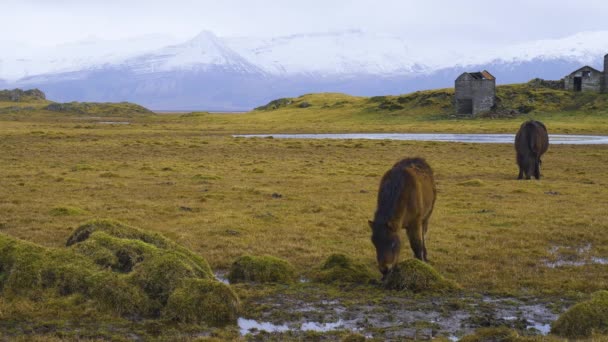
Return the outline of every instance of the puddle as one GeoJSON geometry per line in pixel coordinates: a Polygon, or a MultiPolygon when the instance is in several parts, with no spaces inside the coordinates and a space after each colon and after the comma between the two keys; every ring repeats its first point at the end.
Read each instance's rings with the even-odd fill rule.
{"type": "Polygon", "coordinates": [[[276,325],[269,322],[259,322],[251,319],[239,318],[237,321],[240,331],[241,335],[245,335],[249,333],[255,333],[260,331],[273,332],[285,332],[289,330],[289,327],[286,325],[276,325]]]}
{"type": "Polygon", "coordinates": [[[227,277],[227,273],[225,272],[215,272],[214,275],[217,280],[225,284],[230,285],[230,283],[227,277]]]}
{"type": "Polygon", "coordinates": [[[535,324],[527,326],[526,328],[529,329],[533,329],[539,332],[543,335],[547,335],[549,334],[551,329],[551,325],[547,323],[548,324],[535,323],[535,324]]]}
{"type": "Polygon", "coordinates": [[[337,322],[330,323],[308,322],[302,324],[299,330],[306,331],[327,332],[332,330],[336,330],[339,328],[343,327],[343,323],[344,324],[342,320],[338,320],[337,322]]]}
{"type": "MultiPolygon", "coordinates": [[[[514,140],[514,134],[446,134],[438,133],[430,134],[408,133],[350,133],[348,134],[275,134],[235,135],[232,137],[257,138],[266,138],[271,137],[281,139],[359,139],[384,140],[430,141],[451,142],[482,143],[506,143],[513,144],[514,140]]],[[[583,144],[608,144],[608,136],[550,134],[549,139],[551,144],[572,144],[576,145],[583,144]]]]}
{"type": "Polygon", "coordinates": [[[289,332],[289,337],[304,337],[306,331],[326,332],[339,330],[348,331],[369,337],[392,340],[445,338],[455,341],[481,327],[496,326],[506,326],[535,335],[547,335],[550,331],[550,324],[559,317],[542,303],[511,298],[498,298],[486,297],[482,299],[470,297],[410,298],[387,296],[379,302],[372,304],[364,301],[345,304],[340,301],[323,299],[323,294],[313,294],[321,297],[314,299],[295,298],[287,295],[276,295],[259,299],[251,305],[261,304],[267,307],[259,321],[252,320],[242,321],[252,325],[245,326],[238,321],[242,333],[249,333],[252,326],[259,331],[264,330],[275,334],[277,339],[281,340],[281,333],[289,332]],[[285,320],[276,322],[276,318],[285,320]]]}
{"type": "MultiPolygon", "coordinates": [[[[340,319],[336,322],[325,323],[315,322],[307,322],[301,323],[298,327],[297,323],[283,324],[275,324],[268,322],[262,322],[251,319],[239,318],[237,322],[241,335],[245,335],[251,333],[255,334],[257,332],[264,331],[272,333],[278,332],[297,331],[304,331],[327,332],[335,330],[340,330],[344,328],[344,321],[340,319]]],[[[349,329],[354,331],[358,329],[349,329]]]]}
{"type": "Polygon", "coordinates": [[[580,247],[558,246],[553,246],[548,250],[555,260],[544,260],[545,265],[550,268],[557,268],[565,266],[579,267],[582,266],[595,264],[608,265],[608,258],[602,257],[590,256],[589,254],[592,248],[590,243],[580,247]]]}

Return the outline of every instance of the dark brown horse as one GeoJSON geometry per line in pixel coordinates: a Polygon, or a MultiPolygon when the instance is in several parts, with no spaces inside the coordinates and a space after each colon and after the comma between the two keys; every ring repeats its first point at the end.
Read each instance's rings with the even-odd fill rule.
{"type": "Polygon", "coordinates": [[[540,167],[542,163],[541,156],[547,151],[549,144],[548,134],[545,125],[541,122],[532,120],[523,123],[516,135],[515,140],[516,159],[519,167],[519,172],[518,179],[524,178],[529,179],[533,176],[537,179],[540,179],[540,167]]]}
{"type": "Polygon", "coordinates": [[[425,235],[428,229],[428,223],[435,203],[436,191],[432,169],[423,158],[408,158],[400,161],[384,174],[379,187],[377,207],[373,221],[368,221],[372,231],[372,241],[376,249],[378,268],[385,277],[398,262],[401,245],[401,240],[399,234],[399,228],[405,228],[414,256],[420,260],[427,261],[427,252],[425,244],[425,235]]]}

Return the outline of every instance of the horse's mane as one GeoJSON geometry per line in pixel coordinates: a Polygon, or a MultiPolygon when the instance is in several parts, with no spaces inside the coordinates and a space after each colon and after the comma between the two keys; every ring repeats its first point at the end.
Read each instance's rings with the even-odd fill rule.
{"type": "Polygon", "coordinates": [[[428,165],[423,158],[407,158],[397,163],[389,170],[385,173],[381,181],[378,196],[378,201],[374,221],[379,222],[386,223],[394,219],[395,216],[402,215],[396,211],[404,207],[399,205],[402,199],[402,193],[408,182],[412,182],[414,180],[408,177],[409,173],[403,171],[404,169],[412,167],[423,172],[428,172],[428,165]]]}

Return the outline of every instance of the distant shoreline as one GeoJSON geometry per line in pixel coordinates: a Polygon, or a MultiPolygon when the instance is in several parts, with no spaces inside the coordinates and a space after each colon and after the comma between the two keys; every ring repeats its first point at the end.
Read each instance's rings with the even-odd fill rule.
{"type": "Polygon", "coordinates": [[[241,114],[249,112],[250,111],[240,111],[236,110],[232,111],[225,110],[227,111],[215,110],[157,110],[151,109],[151,111],[157,114],[183,114],[195,112],[206,112],[214,114],[241,114]]]}

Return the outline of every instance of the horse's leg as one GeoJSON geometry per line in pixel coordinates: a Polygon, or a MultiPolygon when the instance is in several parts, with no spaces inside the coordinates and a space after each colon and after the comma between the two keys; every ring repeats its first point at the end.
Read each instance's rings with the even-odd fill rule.
{"type": "Polygon", "coordinates": [[[408,224],[406,229],[410,243],[411,249],[413,250],[415,258],[419,259],[424,261],[424,246],[422,226],[421,222],[415,221],[408,224]]]}
{"type": "Polygon", "coordinates": [[[537,158],[536,162],[535,160],[535,165],[534,176],[537,180],[540,179],[540,158],[537,158]]]}
{"type": "Polygon", "coordinates": [[[428,262],[428,259],[426,245],[426,234],[428,230],[428,225],[429,221],[428,217],[422,221],[422,241],[423,257],[422,261],[428,262]]]}
{"type": "Polygon", "coordinates": [[[519,180],[523,179],[523,169],[520,165],[519,168],[519,174],[517,179],[519,180]]]}

